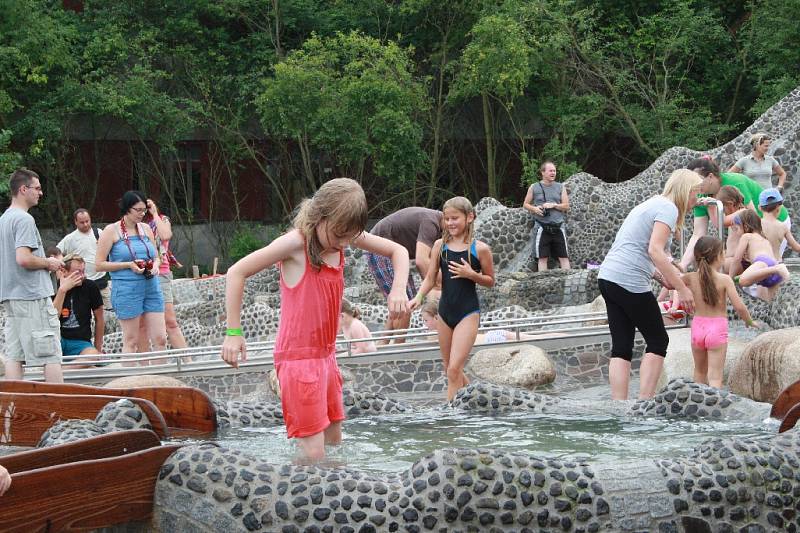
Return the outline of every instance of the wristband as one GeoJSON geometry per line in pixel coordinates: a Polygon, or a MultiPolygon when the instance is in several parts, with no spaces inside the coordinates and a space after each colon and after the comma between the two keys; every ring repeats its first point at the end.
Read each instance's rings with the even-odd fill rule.
{"type": "Polygon", "coordinates": [[[242,330],[240,326],[239,328],[227,328],[226,331],[226,336],[243,336],[242,330]]]}
{"type": "Polygon", "coordinates": [[[425,296],[420,292],[419,291],[415,297],[415,301],[416,299],[420,305],[421,304],[424,302],[425,296]]]}
{"type": "Polygon", "coordinates": [[[754,325],[754,321],[752,319],[748,319],[746,322],[746,324],[748,327],[752,327],[754,325]]]}

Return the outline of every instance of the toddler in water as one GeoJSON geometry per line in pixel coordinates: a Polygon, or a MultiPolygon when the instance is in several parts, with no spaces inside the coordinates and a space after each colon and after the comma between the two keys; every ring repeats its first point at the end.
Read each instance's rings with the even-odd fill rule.
{"type": "Polygon", "coordinates": [[[349,244],[390,258],[396,274],[387,301],[392,318],[408,311],[405,290],[409,267],[408,253],[402,246],[364,231],[369,213],[362,186],[350,179],[340,178],[325,182],[311,198],[303,201],[294,220],[294,228],[265,247],[245,257],[232,266],[226,274],[226,304],[227,330],[222,349],[222,360],[235,367],[246,358],[246,343],[242,335],[240,318],[245,279],[277,263],[280,268],[280,319],[274,352],[275,367],[280,384],[283,413],[288,437],[297,439],[301,463],[325,458],[325,444],[338,444],[341,440],[341,421],[345,418],[342,400],[341,376],[336,361],[335,346],[343,294],[344,250],[349,244]]]}
{"type": "Polygon", "coordinates": [[[722,388],[723,369],[726,356],[728,336],[727,303],[728,299],[737,313],[750,328],[756,326],[735,288],[733,281],[730,277],[718,272],[724,261],[722,240],[703,235],[697,242],[693,249],[698,271],[683,275],[682,279],[694,296],[695,312],[691,325],[691,343],[694,362],[694,381],[718,388],[722,388]]]}
{"type": "MultiPolygon", "coordinates": [[[[344,338],[348,340],[353,339],[372,339],[371,333],[367,326],[360,320],[360,311],[347,300],[343,298],[341,312],[341,328],[344,338]]],[[[351,353],[354,354],[368,353],[378,351],[375,342],[371,340],[356,342],[351,344],[351,353]]]]}
{"type": "Polygon", "coordinates": [[[494,272],[492,252],[487,244],[473,239],[475,213],[470,201],[463,197],[455,197],[444,203],[443,210],[443,238],[435,241],[432,252],[438,261],[432,261],[419,291],[409,303],[412,310],[420,306],[425,296],[435,285],[438,273],[442,272],[442,288],[438,312],[439,344],[448,381],[447,398],[451,401],[459,389],[467,385],[469,381],[463,371],[468,355],[474,344],[479,326],[480,311],[476,288],[476,283],[489,288],[494,285],[494,272]]]}
{"type": "Polygon", "coordinates": [[[730,266],[729,273],[741,286],[745,287],[755,284],[760,285],[758,296],[766,300],[771,300],[777,291],[780,284],[788,280],[790,274],[787,268],[775,258],[772,246],[763,233],[761,221],[756,213],[750,209],[740,213],[735,220],[735,223],[741,226],[742,235],[730,266]]]}

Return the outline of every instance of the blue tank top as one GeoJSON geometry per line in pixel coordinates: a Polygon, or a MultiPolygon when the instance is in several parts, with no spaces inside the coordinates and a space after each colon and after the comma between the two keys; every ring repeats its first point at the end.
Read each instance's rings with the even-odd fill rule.
{"type": "MultiPolygon", "coordinates": [[[[136,257],[132,256],[127,245],[122,237],[113,244],[108,257],[109,262],[128,262],[137,259],[147,260],[147,258],[154,259],[158,256],[152,242],[146,237],[140,235],[129,235],[129,244],[136,257]]],[[[129,269],[109,272],[112,280],[140,280],[144,281],[144,275],[135,273],[129,269]]],[[[143,232],[143,228],[140,224],[138,228],[140,233],[143,232]]]]}

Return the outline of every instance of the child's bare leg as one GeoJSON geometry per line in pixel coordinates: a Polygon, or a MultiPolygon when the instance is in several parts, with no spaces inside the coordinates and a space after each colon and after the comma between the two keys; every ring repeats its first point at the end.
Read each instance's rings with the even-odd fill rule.
{"type": "Polygon", "coordinates": [[[324,431],[324,445],[336,445],[340,444],[342,440],[341,421],[337,421],[330,424],[324,431]]]}
{"type": "Polygon", "coordinates": [[[701,383],[708,384],[708,353],[706,349],[692,345],[692,352],[694,363],[693,380],[697,383],[701,383]]]}
{"type": "Polygon", "coordinates": [[[462,319],[456,326],[451,339],[450,358],[447,368],[448,387],[447,396],[449,401],[453,399],[459,389],[466,385],[469,381],[463,371],[468,355],[474,344],[479,324],[479,313],[473,313],[462,319]]]}
{"type": "Polygon", "coordinates": [[[325,440],[325,432],[322,431],[307,437],[297,438],[298,447],[300,452],[296,460],[301,464],[309,464],[317,462],[321,460],[325,457],[325,452],[324,448],[325,440]]]}
{"type": "Polygon", "coordinates": [[[708,349],[708,379],[707,383],[711,386],[720,389],[723,385],[723,372],[727,348],[727,343],[708,349]]]}
{"type": "Polygon", "coordinates": [[[453,336],[453,331],[444,322],[440,317],[437,324],[438,334],[438,341],[442,358],[444,375],[447,376],[447,370],[449,365],[452,340],[453,336]]]}
{"type": "Polygon", "coordinates": [[[744,287],[752,285],[774,273],[774,267],[768,267],[765,263],[758,261],[753,263],[739,275],[739,284],[744,287]]]}

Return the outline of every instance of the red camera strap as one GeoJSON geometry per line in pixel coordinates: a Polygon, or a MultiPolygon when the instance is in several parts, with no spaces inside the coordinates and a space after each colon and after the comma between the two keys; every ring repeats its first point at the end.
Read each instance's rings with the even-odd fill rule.
{"type": "MultiPolygon", "coordinates": [[[[120,232],[123,239],[128,248],[132,258],[134,262],[138,259],[130,243],[128,234],[123,217],[120,221],[120,232]]],[[[152,260],[147,244],[139,231],[138,235],[143,242],[147,256],[147,261],[152,260]]]]}

